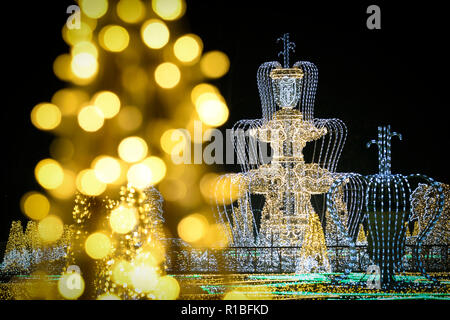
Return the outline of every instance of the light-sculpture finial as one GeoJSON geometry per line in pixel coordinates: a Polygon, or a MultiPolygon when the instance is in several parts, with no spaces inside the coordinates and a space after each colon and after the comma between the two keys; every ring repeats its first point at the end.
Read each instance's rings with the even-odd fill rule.
{"type": "Polygon", "coordinates": [[[378,126],[378,139],[369,141],[366,145],[368,149],[372,144],[376,144],[378,146],[379,174],[387,175],[391,175],[391,141],[392,137],[397,136],[402,141],[402,135],[396,132],[391,132],[390,124],[386,126],[378,126]]]}
{"type": "Polygon", "coordinates": [[[278,56],[283,56],[283,67],[285,68],[289,68],[289,61],[290,51],[295,52],[295,43],[290,41],[289,38],[289,33],[284,33],[283,36],[278,38],[276,42],[282,41],[283,43],[283,50],[278,53],[278,56]]]}

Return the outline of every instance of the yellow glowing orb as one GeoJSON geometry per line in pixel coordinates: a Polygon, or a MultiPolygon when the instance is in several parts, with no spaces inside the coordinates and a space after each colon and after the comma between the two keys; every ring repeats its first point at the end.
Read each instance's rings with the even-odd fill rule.
{"type": "Polygon", "coordinates": [[[104,182],[100,181],[97,177],[94,169],[86,169],[79,172],[76,179],[76,185],[78,190],[82,193],[86,195],[93,196],[97,196],[101,194],[105,191],[107,186],[104,182]]]}
{"type": "Polygon", "coordinates": [[[196,110],[199,117],[201,121],[207,125],[214,127],[219,126],[223,124],[227,121],[229,115],[229,111],[227,106],[224,101],[214,94],[210,93],[206,93],[197,98],[196,110]]]}
{"type": "Polygon", "coordinates": [[[103,126],[104,122],[104,117],[103,113],[99,107],[95,106],[84,106],[78,114],[78,123],[80,127],[84,130],[88,132],[94,132],[99,130],[103,126]]]}
{"type": "Polygon", "coordinates": [[[143,24],[141,30],[141,36],[145,44],[150,48],[155,49],[159,49],[163,47],[168,43],[170,34],[168,29],[165,23],[157,19],[150,19],[143,24]]]}
{"type": "Polygon", "coordinates": [[[174,63],[166,62],[159,65],[155,70],[154,74],[155,80],[159,86],[165,89],[170,89],[176,86],[180,82],[181,74],[179,69],[174,63]]]}
{"type": "Polygon", "coordinates": [[[76,89],[67,88],[56,91],[52,98],[52,103],[56,105],[60,108],[62,115],[73,115],[77,113],[79,106],[83,103],[87,102],[89,100],[89,96],[84,90],[76,89]]]}
{"type": "Polygon", "coordinates": [[[108,119],[112,118],[117,115],[120,110],[121,103],[119,97],[114,93],[110,91],[102,91],[98,93],[93,97],[93,104],[101,110],[103,114],[104,118],[108,119]]]}
{"type": "Polygon", "coordinates": [[[71,66],[72,56],[69,54],[60,54],[55,60],[53,64],[53,70],[55,75],[60,79],[64,81],[69,81],[71,80],[73,76],[71,66]]]}
{"type": "Polygon", "coordinates": [[[96,57],[90,53],[86,52],[81,52],[83,53],[79,53],[72,57],[71,67],[73,74],[79,78],[83,79],[87,79],[91,78],[97,74],[98,68],[98,63],[96,57]]]}
{"type": "Polygon", "coordinates": [[[106,156],[100,156],[94,160],[93,165],[95,173],[97,179],[104,183],[112,183],[116,181],[120,177],[121,173],[121,166],[118,160],[112,157],[106,156]]]}
{"type": "Polygon", "coordinates": [[[129,184],[138,189],[143,189],[151,185],[152,179],[152,172],[150,168],[146,165],[142,163],[137,163],[139,164],[135,164],[130,167],[127,173],[127,177],[129,184]]]}
{"type": "Polygon", "coordinates": [[[143,119],[143,117],[141,112],[138,107],[131,106],[127,106],[123,108],[122,108],[117,118],[118,124],[121,129],[125,131],[132,131],[137,129],[141,126],[143,119]]]}
{"type": "Polygon", "coordinates": [[[83,294],[85,287],[85,283],[83,277],[79,273],[74,272],[74,273],[63,273],[58,281],[58,290],[62,297],[66,299],[73,300],[77,299],[83,294]]]}
{"type": "Polygon", "coordinates": [[[50,203],[46,196],[40,193],[36,192],[29,192],[22,197],[21,202],[21,206],[22,210],[30,219],[39,220],[43,219],[48,215],[50,208],[50,203]]]}
{"type": "Polygon", "coordinates": [[[201,39],[197,36],[193,34],[187,34],[177,39],[173,47],[174,53],[178,60],[184,63],[191,63],[196,61],[199,57],[201,53],[203,47],[201,39]]]}
{"type": "Polygon", "coordinates": [[[39,221],[38,228],[38,233],[41,239],[46,242],[52,242],[56,241],[61,238],[64,230],[64,226],[62,220],[58,217],[54,215],[47,215],[46,217],[39,221]]]}
{"type": "Polygon", "coordinates": [[[105,50],[113,52],[120,52],[124,50],[128,47],[129,41],[129,35],[126,29],[120,26],[116,25],[108,25],[101,30],[99,34],[99,43],[105,50]]]}
{"type": "Polygon", "coordinates": [[[52,196],[57,198],[60,199],[68,199],[72,197],[75,193],[76,191],[76,177],[75,173],[70,170],[64,169],[63,171],[64,173],[63,182],[61,185],[54,189],[49,190],[49,192],[52,196]]]}
{"type": "Polygon", "coordinates": [[[110,293],[106,293],[104,294],[103,294],[97,297],[97,300],[121,300],[119,296],[110,293]]]}
{"type": "Polygon", "coordinates": [[[152,8],[154,12],[162,18],[166,20],[174,20],[180,18],[184,14],[185,8],[185,4],[183,0],[152,0],[152,8]]]}
{"type": "Polygon", "coordinates": [[[112,269],[112,278],[114,282],[120,285],[131,285],[131,274],[133,270],[133,266],[129,262],[125,260],[121,260],[116,263],[115,264],[112,269]]]}
{"type": "Polygon", "coordinates": [[[134,208],[130,208],[123,206],[119,206],[110,213],[109,223],[113,231],[120,234],[124,234],[128,233],[133,230],[138,222],[138,211],[134,208]]]}
{"type": "Polygon", "coordinates": [[[40,103],[33,108],[31,114],[31,120],[34,125],[39,129],[44,130],[51,130],[55,128],[60,124],[61,120],[61,111],[56,105],[48,103],[40,103]]]}
{"type": "Polygon", "coordinates": [[[136,23],[140,21],[144,18],[146,9],[145,5],[139,0],[120,0],[116,8],[117,14],[122,21],[129,23],[136,23]]]}
{"type": "Polygon", "coordinates": [[[152,156],[145,159],[144,159],[142,163],[149,167],[151,171],[151,179],[150,183],[153,185],[158,183],[165,177],[167,169],[166,166],[165,162],[160,158],[155,156],[152,156]]]}
{"type": "Polygon", "coordinates": [[[108,9],[108,1],[106,0],[81,0],[79,3],[82,10],[84,14],[90,18],[98,19],[105,15],[108,9]]]}
{"type": "Polygon", "coordinates": [[[41,186],[47,189],[54,189],[58,187],[63,183],[63,179],[64,175],[63,170],[60,164],[56,161],[52,159],[44,159],[37,164],[35,168],[35,175],[36,179],[41,186]]]}
{"type": "Polygon", "coordinates": [[[149,292],[153,290],[157,286],[158,280],[158,276],[155,268],[148,266],[144,265],[140,265],[135,267],[131,275],[131,281],[134,288],[143,292],[149,292]]]}
{"type": "Polygon", "coordinates": [[[158,283],[155,290],[156,298],[159,300],[176,300],[179,295],[180,291],[180,287],[178,282],[174,277],[166,275],[167,276],[160,277],[158,281],[158,283]]]}
{"type": "Polygon", "coordinates": [[[110,240],[108,236],[103,233],[99,232],[95,232],[88,236],[85,242],[85,251],[91,258],[96,259],[101,259],[105,257],[110,253],[112,249],[112,245],[110,240]]]}
{"type": "Polygon", "coordinates": [[[202,239],[206,234],[208,227],[208,221],[203,215],[195,213],[188,216],[182,219],[179,223],[177,227],[178,235],[179,233],[180,238],[187,242],[196,242],[202,239]]]}
{"type": "Polygon", "coordinates": [[[72,56],[74,56],[81,53],[88,53],[92,55],[93,57],[98,58],[98,51],[96,45],[89,41],[82,41],[77,43],[71,48],[71,52],[72,56]]]}
{"type": "Polygon", "coordinates": [[[171,154],[179,154],[183,152],[187,144],[187,139],[183,132],[177,129],[169,129],[164,132],[161,136],[160,141],[161,147],[166,153],[171,154]]]}
{"type": "Polygon", "coordinates": [[[231,291],[227,293],[226,293],[223,299],[224,300],[248,300],[248,298],[244,293],[237,291],[231,291]]]}
{"type": "Polygon", "coordinates": [[[191,92],[191,100],[194,105],[196,105],[198,100],[203,94],[208,93],[218,95],[220,94],[219,89],[213,85],[206,83],[200,83],[193,88],[191,92]]]}
{"type": "Polygon", "coordinates": [[[88,23],[88,18],[84,19],[81,19],[81,23],[79,28],[68,29],[66,25],[64,25],[62,34],[65,42],[70,45],[73,46],[80,42],[87,41],[91,41],[92,37],[92,33],[95,27],[93,24],[88,23]]]}
{"type": "Polygon", "coordinates": [[[144,139],[136,136],[132,136],[126,138],[121,141],[118,147],[118,153],[120,158],[126,162],[131,163],[140,161],[145,158],[148,152],[148,148],[147,144],[144,139]]]}
{"type": "Polygon", "coordinates": [[[229,69],[230,63],[228,58],[226,54],[220,51],[210,51],[203,56],[200,62],[200,69],[204,75],[210,78],[217,78],[221,77],[227,73],[229,69]]]}

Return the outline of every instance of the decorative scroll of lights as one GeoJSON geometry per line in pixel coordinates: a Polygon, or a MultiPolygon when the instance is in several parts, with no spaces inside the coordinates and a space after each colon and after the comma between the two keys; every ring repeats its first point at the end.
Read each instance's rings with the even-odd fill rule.
{"type": "Polygon", "coordinates": [[[335,171],[346,137],[346,128],[342,121],[335,119],[314,119],[313,109],[318,75],[317,68],[312,62],[298,61],[290,68],[289,59],[289,52],[294,50],[294,45],[289,39],[289,35],[285,34],[279,40],[283,41],[284,49],[279,55],[283,55],[284,66],[275,61],[263,63],[258,69],[257,78],[262,108],[262,118],[254,120],[240,120],[234,125],[232,133],[238,161],[241,165],[241,173],[223,175],[219,180],[216,187],[217,219],[223,226],[228,235],[230,245],[237,247],[249,247],[254,246],[262,248],[259,255],[261,270],[268,270],[269,261],[283,262],[278,259],[295,260],[296,272],[326,272],[330,270],[324,234],[318,210],[313,207],[311,197],[326,193],[337,175],[335,171]],[[275,247],[300,247],[297,252],[278,257],[273,256],[270,249],[275,247]],[[269,159],[264,158],[264,149],[269,144],[273,154],[269,159]],[[304,154],[304,148],[309,146],[308,154],[304,154]]]}
{"type": "Polygon", "coordinates": [[[330,189],[327,200],[328,210],[342,236],[346,238],[350,246],[351,257],[347,274],[355,267],[355,253],[354,248],[357,235],[356,231],[363,223],[368,232],[368,252],[371,259],[379,268],[381,286],[386,287],[391,287],[396,285],[394,273],[402,270],[402,259],[405,251],[406,227],[409,221],[420,219],[422,225],[419,233],[416,237],[416,255],[418,259],[418,266],[421,273],[431,279],[425,270],[421,256],[422,244],[429,235],[441,215],[444,204],[444,195],[442,186],[427,176],[420,174],[414,174],[406,176],[391,173],[391,137],[398,136],[401,140],[401,135],[390,131],[390,126],[379,126],[378,131],[378,139],[370,141],[367,145],[376,144],[378,148],[379,173],[363,177],[358,174],[345,174],[339,179],[335,180],[330,189]],[[336,198],[344,188],[350,196],[347,203],[347,208],[353,208],[348,220],[349,224],[345,226],[340,219],[338,212],[343,210],[337,204],[336,198]],[[428,184],[419,184],[418,188],[412,193],[411,185],[419,181],[424,181],[428,184]]]}

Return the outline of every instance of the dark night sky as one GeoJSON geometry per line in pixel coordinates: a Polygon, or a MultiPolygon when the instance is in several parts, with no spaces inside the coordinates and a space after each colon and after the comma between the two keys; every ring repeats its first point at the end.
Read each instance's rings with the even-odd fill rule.
{"type": "MultiPolygon", "coordinates": [[[[391,124],[393,130],[403,134],[404,141],[393,140],[392,169],[394,173],[423,173],[443,182],[450,183],[447,167],[448,128],[447,107],[448,77],[447,19],[445,10],[437,5],[414,5],[405,1],[396,1],[396,5],[382,2],[353,2],[341,1],[331,4],[316,0],[312,6],[299,1],[272,1],[270,5],[260,1],[249,2],[239,1],[188,1],[188,10],[183,20],[187,30],[200,35],[204,42],[206,51],[216,49],[226,52],[231,60],[230,72],[223,78],[215,82],[220,88],[230,108],[230,118],[223,128],[230,128],[236,120],[244,118],[259,118],[261,114],[256,82],[256,70],[261,63],[277,59],[280,46],[274,42],[283,32],[290,32],[292,40],[296,42],[295,60],[309,60],[319,67],[319,80],[315,111],[316,118],[340,118],[348,126],[348,138],[337,170],[344,172],[375,173],[377,169],[377,154],[375,148],[365,149],[365,143],[376,136],[378,125],[391,124]],[[382,30],[368,30],[366,26],[366,7],[371,4],[379,4],[382,12],[382,30]]],[[[24,5],[18,1],[13,4],[2,5],[2,77],[3,105],[1,109],[3,146],[2,187],[0,214],[0,241],[6,240],[11,220],[22,218],[19,207],[21,194],[39,187],[34,179],[33,170],[36,163],[47,155],[52,135],[35,129],[29,119],[30,111],[36,103],[49,100],[54,92],[65,86],[52,73],[52,63],[56,56],[69,50],[62,39],[60,30],[67,17],[65,10],[71,1],[31,1],[24,5]]]]}

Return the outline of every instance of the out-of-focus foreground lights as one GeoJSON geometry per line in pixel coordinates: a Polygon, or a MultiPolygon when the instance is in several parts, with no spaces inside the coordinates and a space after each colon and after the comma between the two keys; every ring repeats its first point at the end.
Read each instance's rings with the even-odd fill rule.
{"type": "Polygon", "coordinates": [[[64,230],[64,226],[62,220],[58,216],[52,215],[47,215],[46,217],[39,221],[38,226],[38,233],[40,238],[45,242],[52,242],[56,241],[61,238],[64,230]]]}
{"type": "Polygon", "coordinates": [[[37,164],[35,168],[35,175],[36,179],[41,186],[47,189],[54,189],[58,187],[63,183],[63,179],[64,175],[63,170],[60,164],[56,161],[52,159],[44,159],[37,164]]]}
{"type": "Polygon", "coordinates": [[[186,5],[185,6],[184,0],[152,0],[152,8],[154,12],[162,18],[166,20],[174,20],[180,18],[184,14],[186,5]]]}
{"type": "Polygon", "coordinates": [[[82,19],[79,28],[68,29],[66,25],[64,25],[62,33],[64,41],[68,44],[72,46],[76,45],[78,43],[86,41],[90,41],[92,40],[92,36],[93,30],[94,28],[87,23],[85,19],[82,19]]]}
{"type": "Polygon", "coordinates": [[[46,196],[40,193],[36,192],[29,192],[22,196],[21,203],[21,208],[24,214],[28,216],[31,219],[36,220],[40,220],[44,218],[48,215],[50,208],[50,203],[46,196]]]}
{"type": "Polygon", "coordinates": [[[188,64],[197,61],[200,56],[203,46],[201,39],[197,36],[193,34],[189,34],[182,36],[176,40],[173,47],[174,53],[177,59],[182,62],[188,64]]]}
{"type": "Polygon", "coordinates": [[[61,120],[61,111],[56,105],[48,103],[40,103],[33,108],[31,114],[31,120],[34,126],[39,129],[44,130],[51,130],[55,128],[60,124],[61,120]]]}
{"type": "Polygon", "coordinates": [[[71,51],[72,56],[74,56],[81,53],[88,53],[93,56],[93,57],[98,58],[98,51],[96,45],[89,41],[81,41],[72,46],[71,51]]]}
{"type": "Polygon", "coordinates": [[[143,138],[135,136],[125,138],[121,141],[118,147],[118,154],[121,159],[129,163],[132,163],[140,161],[145,158],[148,152],[148,148],[147,144],[143,138]]]}
{"type": "Polygon", "coordinates": [[[170,89],[176,86],[180,82],[181,74],[179,69],[174,63],[166,62],[159,65],[155,70],[154,74],[155,80],[159,86],[165,89],[170,89]]]}
{"type": "Polygon", "coordinates": [[[103,113],[100,108],[94,105],[89,105],[91,106],[86,106],[82,108],[78,114],[78,123],[80,127],[84,130],[88,132],[94,132],[99,130],[103,126],[104,122],[104,117],[103,113]]]}
{"type": "Polygon", "coordinates": [[[160,158],[155,156],[151,156],[143,160],[142,163],[148,167],[150,169],[151,173],[151,177],[150,184],[154,185],[158,183],[165,177],[167,169],[165,162],[160,158]]]}
{"type": "Polygon", "coordinates": [[[111,211],[109,223],[113,231],[120,234],[124,234],[128,233],[133,230],[136,225],[138,221],[138,214],[136,208],[131,208],[124,206],[120,206],[111,211]]]}
{"type": "Polygon", "coordinates": [[[218,88],[213,85],[206,83],[200,83],[193,88],[191,92],[191,100],[194,105],[196,105],[198,100],[203,94],[208,93],[219,95],[220,93],[218,88]]]}
{"type": "Polygon", "coordinates": [[[73,171],[65,169],[63,169],[63,181],[61,185],[54,189],[48,190],[49,193],[54,197],[60,199],[68,199],[75,195],[76,189],[76,175],[73,171]]]}
{"type": "Polygon", "coordinates": [[[79,298],[83,294],[85,287],[85,283],[83,277],[78,273],[63,273],[58,281],[58,290],[62,297],[69,300],[74,300],[79,298]]]}
{"type": "Polygon", "coordinates": [[[90,53],[86,52],[82,52],[72,57],[71,65],[71,69],[74,75],[82,79],[89,79],[93,77],[97,74],[98,70],[98,63],[96,57],[90,53]]]}
{"type": "Polygon", "coordinates": [[[235,291],[231,291],[227,293],[226,293],[223,299],[224,300],[248,300],[248,298],[243,292],[235,291]]]}
{"type": "Polygon", "coordinates": [[[208,93],[204,93],[197,98],[195,107],[201,121],[207,125],[215,127],[219,126],[223,124],[227,121],[229,114],[229,110],[222,97],[217,94],[206,92],[208,93]]]}
{"type": "Polygon", "coordinates": [[[131,281],[134,288],[139,290],[143,292],[149,292],[153,290],[157,286],[158,280],[158,276],[154,267],[143,265],[139,265],[134,268],[131,275],[131,281]]]}
{"type": "Polygon", "coordinates": [[[112,118],[118,114],[120,110],[121,103],[119,97],[114,93],[110,91],[101,91],[96,94],[93,98],[93,104],[101,110],[103,114],[104,118],[108,119],[112,118]]]}
{"type": "Polygon", "coordinates": [[[84,14],[90,18],[98,19],[105,15],[108,9],[108,1],[106,0],[81,0],[79,3],[82,10],[84,14]]]}
{"type": "Polygon", "coordinates": [[[163,151],[170,155],[174,154],[178,154],[182,152],[185,148],[186,144],[187,144],[186,137],[180,130],[176,129],[167,129],[161,136],[160,141],[161,147],[163,151]]]}
{"type": "Polygon", "coordinates": [[[229,59],[226,54],[220,51],[211,51],[204,54],[200,62],[200,68],[202,72],[206,77],[213,78],[219,78],[223,76],[228,72],[230,65],[229,59]]]}
{"type": "Polygon", "coordinates": [[[182,199],[186,196],[187,192],[187,187],[185,183],[181,180],[179,179],[165,178],[167,179],[162,180],[159,186],[159,189],[165,201],[171,201],[173,202],[178,201],[182,199]]]}
{"type": "Polygon", "coordinates": [[[82,193],[86,195],[93,196],[97,196],[103,193],[106,189],[107,185],[103,182],[98,179],[96,175],[95,170],[91,169],[86,169],[79,172],[76,179],[76,185],[78,190],[82,193]]]}
{"type": "Polygon", "coordinates": [[[138,0],[120,0],[116,7],[116,11],[119,18],[125,22],[130,23],[136,23],[140,21],[144,18],[145,14],[146,8],[142,1],[138,0]]]}
{"type": "Polygon", "coordinates": [[[127,177],[129,184],[138,189],[143,189],[151,185],[152,179],[152,172],[150,168],[146,165],[142,163],[137,163],[139,164],[135,164],[130,167],[127,173],[127,177]]]}
{"type": "Polygon", "coordinates": [[[73,76],[71,68],[72,56],[69,54],[60,54],[55,60],[53,64],[53,70],[56,76],[60,79],[64,81],[68,81],[72,80],[73,76]]]}
{"type": "Polygon", "coordinates": [[[124,50],[128,47],[129,41],[130,40],[129,35],[126,29],[120,26],[116,25],[110,25],[103,27],[99,34],[99,42],[103,49],[113,52],[120,52],[124,50]]]}
{"type": "Polygon", "coordinates": [[[98,156],[93,162],[93,167],[96,176],[98,180],[104,183],[108,184],[113,183],[118,180],[121,174],[121,166],[118,160],[112,157],[108,156],[98,156]]]}
{"type": "Polygon", "coordinates": [[[122,285],[126,284],[127,285],[131,285],[131,273],[133,269],[133,266],[128,261],[124,260],[119,260],[121,261],[116,262],[113,267],[112,270],[112,278],[115,283],[122,285]]]}
{"type": "Polygon", "coordinates": [[[170,34],[168,29],[165,23],[157,19],[150,19],[143,24],[141,28],[141,36],[145,44],[150,48],[155,49],[159,49],[163,47],[168,43],[170,34]]]}
{"type": "Polygon", "coordinates": [[[176,300],[179,295],[180,291],[180,287],[177,280],[171,276],[166,275],[164,276],[159,278],[158,281],[155,291],[156,295],[157,300],[176,300]]]}
{"type": "Polygon", "coordinates": [[[52,141],[52,142],[50,146],[50,153],[51,157],[60,161],[67,161],[71,160],[74,153],[74,147],[73,143],[70,139],[64,138],[57,138],[52,141]]]}
{"type": "Polygon", "coordinates": [[[91,258],[96,259],[101,259],[105,257],[110,253],[112,249],[112,245],[110,240],[108,236],[101,232],[95,232],[88,236],[85,242],[85,251],[91,258]]]}
{"type": "Polygon", "coordinates": [[[196,242],[202,239],[206,234],[209,225],[207,220],[202,214],[194,213],[182,219],[179,223],[177,227],[178,234],[182,240],[191,243],[196,242]]]}
{"type": "Polygon", "coordinates": [[[77,113],[78,109],[81,105],[89,100],[89,96],[84,90],[78,89],[69,88],[65,88],[57,91],[52,97],[51,102],[59,107],[61,111],[62,115],[66,116],[67,115],[74,115],[77,113]]]}
{"type": "Polygon", "coordinates": [[[142,113],[139,108],[132,106],[127,106],[123,108],[122,108],[119,113],[117,119],[118,126],[123,130],[126,131],[132,131],[137,129],[141,126],[143,119],[142,113]]]}

